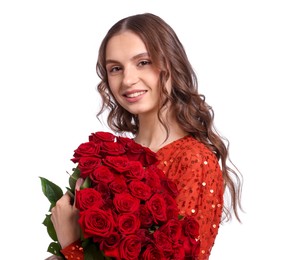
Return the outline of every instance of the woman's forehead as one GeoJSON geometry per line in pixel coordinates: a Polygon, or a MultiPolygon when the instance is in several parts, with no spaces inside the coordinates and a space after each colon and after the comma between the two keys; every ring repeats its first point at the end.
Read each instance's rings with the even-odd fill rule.
{"type": "Polygon", "coordinates": [[[148,52],[144,43],[140,37],[136,34],[130,31],[125,31],[123,32],[115,35],[110,38],[106,46],[106,60],[111,60],[130,59],[138,55],[144,54],[142,55],[144,55],[148,53],[148,52]]]}

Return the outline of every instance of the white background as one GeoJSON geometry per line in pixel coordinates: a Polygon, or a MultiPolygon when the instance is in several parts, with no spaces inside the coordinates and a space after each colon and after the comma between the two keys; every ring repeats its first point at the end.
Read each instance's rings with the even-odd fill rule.
{"type": "Polygon", "coordinates": [[[41,260],[50,255],[45,252],[50,241],[44,227],[41,223],[48,209],[49,203],[42,193],[39,176],[45,177],[57,183],[64,189],[68,178],[66,171],[70,171],[73,165],[70,161],[74,150],[81,143],[86,141],[89,133],[105,129],[95,117],[100,100],[96,90],[98,80],[95,70],[98,47],[108,28],[119,19],[136,13],[151,12],[160,16],[172,26],[183,43],[199,80],[200,92],[206,95],[207,101],[215,111],[215,123],[220,132],[230,140],[230,156],[244,175],[243,204],[246,213],[242,214],[242,225],[235,220],[221,226],[210,260],[228,260],[283,259],[283,238],[283,219],[283,101],[282,95],[284,71],[283,8],[277,0],[260,1],[241,0],[175,1],[155,0],[133,1],[52,1],[6,1],[0,2],[0,110],[1,212],[0,216],[1,230],[1,255],[10,255],[7,259],[24,259],[41,260]]]}

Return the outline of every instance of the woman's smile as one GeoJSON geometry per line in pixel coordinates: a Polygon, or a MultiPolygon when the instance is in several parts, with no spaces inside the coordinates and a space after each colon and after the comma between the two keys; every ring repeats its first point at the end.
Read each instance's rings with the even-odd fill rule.
{"type": "Polygon", "coordinates": [[[143,97],[147,92],[147,90],[134,90],[132,91],[126,91],[128,92],[122,95],[126,98],[126,99],[128,102],[133,103],[138,101],[143,98],[143,97]]]}
{"type": "Polygon", "coordinates": [[[112,37],[107,44],[106,53],[106,68],[108,75],[108,81],[111,92],[116,101],[125,109],[132,114],[136,115],[153,113],[157,114],[160,96],[159,79],[159,72],[153,64],[143,41],[135,34],[129,31],[125,31],[112,37]]]}

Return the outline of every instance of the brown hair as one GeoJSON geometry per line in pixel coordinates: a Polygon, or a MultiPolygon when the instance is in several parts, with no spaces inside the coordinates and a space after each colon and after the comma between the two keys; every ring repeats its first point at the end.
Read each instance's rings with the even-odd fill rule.
{"type": "MultiPolygon", "coordinates": [[[[213,124],[214,114],[213,110],[205,101],[205,96],[198,93],[198,88],[197,79],[195,74],[184,49],[176,34],[170,26],[158,16],[148,13],[126,17],[113,25],[106,35],[101,44],[97,64],[97,73],[101,80],[98,86],[98,90],[102,98],[102,106],[97,116],[101,115],[105,109],[109,110],[107,121],[110,128],[116,132],[130,132],[137,135],[139,128],[138,118],[119,105],[115,100],[109,88],[105,62],[106,52],[106,47],[109,39],[115,35],[127,30],[131,31],[140,37],[144,43],[154,65],[159,69],[160,73],[159,83],[161,90],[162,101],[160,105],[160,111],[167,102],[170,102],[173,112],[176,116],[177,121],[183,129],[195,138],[205,144],[221,161],[221,166],[224,180],[224,184],[230,193],[231,206],[229,208],[224,206],[224,213],[228,220],[231,219],[231,208],[232,208],[236,218],[240,221],[238,210],[241,206],[241,175],[237,169],[230,161],[228,151],[229,144],[228,140],[218,134],[213,124]],[[164,86],[170,75],[172,86],[171,93],[168,93],[164,86]],[[233,167],[231,168],[227,165],[227,161],[231,163],[233,167]]],[[[166,123],[161,118],[159,113],[159,119],[168,132],[166,123]]]]}

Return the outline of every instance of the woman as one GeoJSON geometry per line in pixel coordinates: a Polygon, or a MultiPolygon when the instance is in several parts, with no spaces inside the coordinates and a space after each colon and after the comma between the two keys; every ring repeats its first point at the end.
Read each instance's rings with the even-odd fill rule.
{"type": "MultiPolygon", "coordinates": [[[[101,80],[98,89],[103,101],[102,108],[98,115],[109,109],[108,124],[113,131],[121,133],[128,132],[132,133],[136,142],[149,148],[156,153],[160,162],[159,167],[164,171],[166,175],[176,183],[180,193],[177,198],[180,214],[195,216],[199,223],[201,247],[199,259],[204,260],[209,258],[221,221],[232,218],[231,212],[240,220],[238,211],[241,207],[240,199],[241,191],[241,174],[229,167],[228,147],[214,128],[213,122],[214,114],[212,109],[205,101],[205,97],[198,93],[196,76],[189,62],[184,49],[173,29],[160,18],[152,14],[147,13],[128,17],[117,22],[108,32],[101,44],[97,65],[97,72],[101,80]],[[230,205],[224,205],[223,198],[225,189],[229,191],[230,197],[230,205]]],[[[62,252],[66,258],[83,259],[83,252],[78,240],[80,236],[80,229],[77,222],[77,210],[70,202],[70,198],[66,193],[52,210],[52,220],[62,247],[62,252]]],[[[79,181],[76,186],[81,186],[79,181]]]]}

